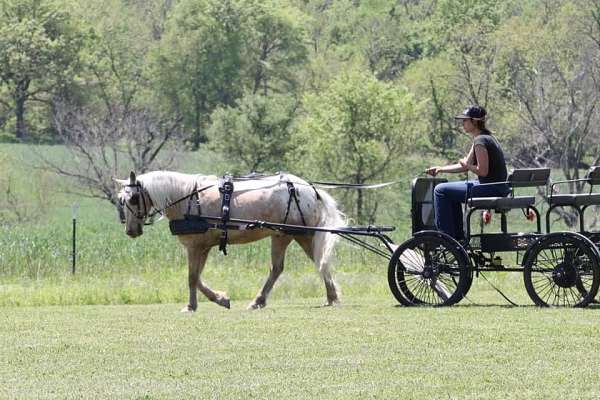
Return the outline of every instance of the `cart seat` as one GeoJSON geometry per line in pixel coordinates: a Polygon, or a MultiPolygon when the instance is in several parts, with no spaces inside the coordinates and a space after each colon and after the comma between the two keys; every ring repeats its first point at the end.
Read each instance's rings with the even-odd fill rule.
{"type": "Polygon", "coordinates": [[[548,198],[550,206],[579,206],[600,205],[600,193],[594,193],[590,194],[572,194],[554,195],[548,198]]]}
{"type": "Polygon", "coordinates": [[[516,197],[491,197],[471,198],[468,203],[469,207],[483,209],[493,209],[497,211],[506,211],[514,209],[526,208],[535,204],[535,196],[518,196],[516,197]]]}
{"type": "Polygon", "coordinates": [[[468,206],[472,208],[483,209],[493,209],[498,212],[505,212],[514,209],[520,209],[530,207],[535,205],[535,196],[514,196],[514,188],[521,187],[534,187],[547,185],[550,174],[550,168],[524,168],[522,169],[515,169],[508,177],[506,182],[511,188],[511,196],[505,197],[476,197],[468,199],[468,206]]]}

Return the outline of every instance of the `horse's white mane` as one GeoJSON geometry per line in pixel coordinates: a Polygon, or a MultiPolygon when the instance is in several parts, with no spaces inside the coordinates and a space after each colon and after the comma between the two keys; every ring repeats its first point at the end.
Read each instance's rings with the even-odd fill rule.
{"type": "Polygon", "coordinates": [[[169,171],[153,171],[139,176],[138,180],[147,191],[151,198],[155,208],[159,209],[163,209],[173,202],[183,197],[188,195],[194,190],[194,186],[197,185],[197,189],[200,189],[201,182],[207,179],[214,178],[209,176],[187,174],[169,171]]]}

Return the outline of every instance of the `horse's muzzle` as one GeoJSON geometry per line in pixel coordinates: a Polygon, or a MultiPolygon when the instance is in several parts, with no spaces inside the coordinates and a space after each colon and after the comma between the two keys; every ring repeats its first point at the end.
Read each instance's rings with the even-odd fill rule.
{"type": "Polygon", "coordinates": [[[143,233],[141,226],[140,226],[136,229],[126,229],[126,234],[132,238],[135,238],[142,235],[143,233]]]}

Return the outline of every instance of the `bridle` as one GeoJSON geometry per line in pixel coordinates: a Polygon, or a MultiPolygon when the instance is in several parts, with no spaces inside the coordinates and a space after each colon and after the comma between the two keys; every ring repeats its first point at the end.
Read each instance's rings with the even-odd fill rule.
{"type": "Polygon", "coordinates": [[[154,222],[154,215],[161,213],[161,210],[156,210],[150,214],[149,211],[152,207],[147,204],[145,195],[147,192],[139,182],[135,182],[137,183],[125,185],[125,187],[136,188],[136,191],[132,193],[129,202],[120,199],[118,208],[120,221],[122,224],[126,223],[126,219],[124,211],[125,207],[137,218],[143,221],[143,225],[152,225],[154,222]],[[136,206],[137,210],[134,210],[129,204],[136,206]],[[146,220],[150,219],[150,221],[146,220]]]}
{"type": "Polygon", "coordinates": [[[153,204],[148,207],[144,194],[148,195],[148,199],[151,201],[149,194],[139,182],[135,182],[137,183],[125,185],[125,187],[136,188],[136,192],[133,192],[128,202],[137,207],[137,211],[132,209],[126,200],[119,200],[118,207],[120,221],[122,224],[126,223],[126,219],[124,211],[125,207],[137,218],[144,221],[144,225],[150,225],[154,224],[154,217],[158,214],[163,214],[164,210],[177,204],[185,200],[216,185],[212,184],[198,189],[194,188],[192,192],[185,196],[169,204],[162,209],[155,209],[153,212],[149,213],[149,209],[153,208],[153,204]],[[140,198],[141,200],[142,207],[140,207],[140,198]]]}

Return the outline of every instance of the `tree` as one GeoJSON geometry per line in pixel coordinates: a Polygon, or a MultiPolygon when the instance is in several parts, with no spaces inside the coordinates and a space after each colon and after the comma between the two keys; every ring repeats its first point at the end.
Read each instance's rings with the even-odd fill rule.
{"type": "Polygon", "coordinates": [[[266,1],[247,1],[250,8],[247,20],[247,40],[244,51],[249,55],[245,58],[253,94],[260,92],[266,97],[270,89],[280,92],[293,90],[297,84],[294,69],[306,63],[308,53],[305,43],[305,32],[303,27],[299,22],[303,17],[294,8],[286,6],[280,1],[266,1]]]}
{"type": "Polygon", "coordinates": [[[478,1],[474,0],[442,0],[438,4],[427,27],[430,38],[428,42],[431,47],[429,51],[431,57],[415,67],[419,70],[425,66],[426,74],[420,71],[413,75],[421,85],[419,90],[427,93],[431,101],[430,114],[431,127],[430,138],[434,152],[454,161],[465,149],[456,149],[461,140],[455,140],[463,129],[453,124],[453,115],[469,104],[478,104],[492,109],[493,120],[501,132],[506,136],[506,131],[502,125],[503,105],[497,83],[497,48],[496,33],[508,16],[517,12],[513,1],[499,2],[491,0],[478,1]]]}
{"type": "Polygon", "coordinates": [[[73,79],[79,64],[79,53],[82,43],[82,36],[68,14],[54,2],[47,0],[3,0],[1,4],[0,33],[0,82],[7,87],[13,104],[16,121],[16,129],[15,134],[18,139],[25,139],[28,133],[26,123],[26,106],[29,101],[48,102],[52,94],[73,79]]]}
{"type": "Polygon", "coordinates": [[[217,105],[233,105],[242,92],[241,77],[243,40],[242,36],[243,20],[242,8],[237,0],[208,0],[200,1],[184,0],[175,6],[159,48],[155,51],[153,66],[159,91],[169,100],[171,109],[180,111],[185,119],[185,125],[191,129],[191,142],[194,148],[206,141],[205,128],[210,113],[217,105]]]}
{"type": "Polygon", "coordinates": [[[59,175],[71,178],[81,184],[74,192],[84,196],[105,199],[117,206],[114,177],[123,176],[132,169],[139,173],[143,173],[153,169],[165,169],[172,164],[177,150],[171,145],[172,141],[180,138],[181,132],[180,118],[162,114],[152,109],[131,109],[127,114],[106,112],[100,113],[95,109],[76,108],[71,105],[55,105],[55,124],[58,134],[73,156],[74,162],[56,162],[40,155],[46,168],[59,175]]]}
{"type": "Polygon", "coordinates": [[[305,62],[307,54],[304,43],[304,31],[295,10],[280,2],[251,0],[204,0],[200,1],[184,0],[175,7],[162,39],[160,48],[154,54],[154,69],[159,90],[169,102],[171,109],[181,111],[190,130],[191,142],[194,148],[207,140],[206,133],[210,115],[217,106],[235,106],[236,100],[248,92],[269,95],[271,91],[278,93],[293,91],[296,84],[295,68],[305,62]]]}
{"type": "MultiPolygon", "coordinates": [[[[594,6],[572,7],[569,3],[560,7],[546,8],[546,12],[528,21],[516,21],[506,28],[505,35],[527,34],[529,41],[517,40],[502,50],[505,71],[504,82],[518,110],[520,139],[515,142],[515,165],[559,167],[566,179],[578,179],[582,177],[581,171],[600,162],[600,88],[597,77],[600,70],[600,47],[594,38],[600,39],[593,29],[595,23],[594,6]]],[[[560,216],[570,227],[577,223],[577,214],[567,209],[555,209],[560,216]]],[[[581,192],[585,186],[582,182],[571,184],[570,192],[581,192]]]]}
{"type": "Polygon", "coordinates": [[[257,95],[248,95],[239,100],[237,107],[220,107],[215,110],[210,118],[212,122],[208,131],[211,148],[222,154],[235,165],[240,165],[243,171],[275,171],[285,169],[286,156],[294,148],[291,138],[291,131],[297,108],[298,102],[289,96],[273,94],[269,96],[257,95]]]}
{"type": "MultiPolygon", "coordinates": [[[[293,153],[295,163],[302,166],[306,172],[320,171],[320,178],[360,184],[370,183],[376,180],[389,178],[397,168],[403,156],[407,155],[417,140],[417,133],[420,129],[419,106],[407,90],[389,83],[379,81],[370,73],[352,71],[341,75],[320,95],[307,95],[305,102],[306,113],[299,125],[297,136],[298,150],[293,153]]],[[[377,209],[377,199],[363,190],[358,190],[349,194],[352,203],[348,204],[357,217],[359,223],[373,220],[377,209]]]]}

